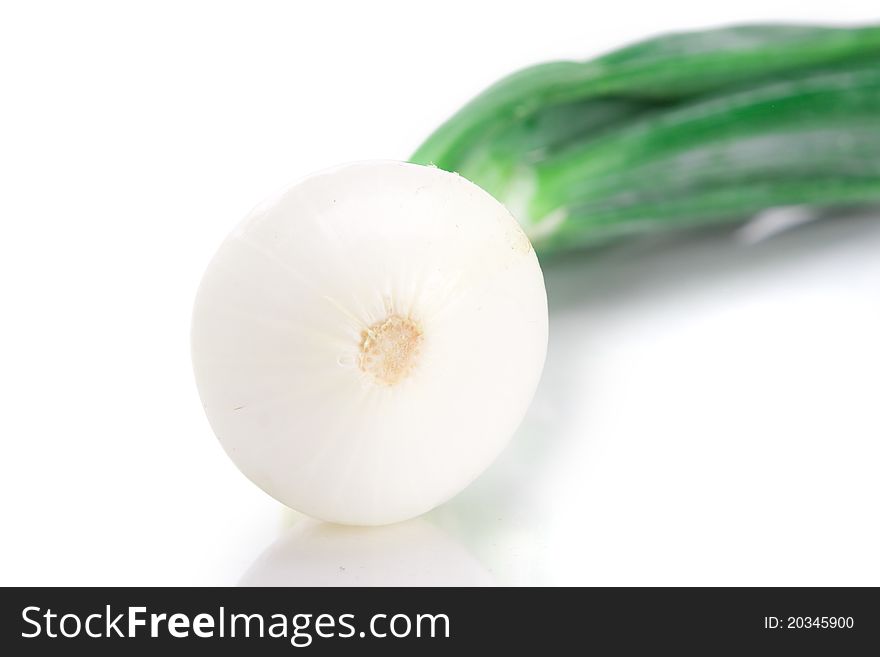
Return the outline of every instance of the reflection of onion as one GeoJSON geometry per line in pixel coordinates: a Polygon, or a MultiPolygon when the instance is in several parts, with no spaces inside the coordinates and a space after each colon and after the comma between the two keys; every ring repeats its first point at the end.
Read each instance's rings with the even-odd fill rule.
{"type": "Polygon", "coordinates": [[[335,525],[304,519],[286,532],[259,557],[241,579],[240,586],[488,586],[493,584],[490,574],[466,550],[428,522],[420,519],[382,527],[356,527],[335,525]]]}

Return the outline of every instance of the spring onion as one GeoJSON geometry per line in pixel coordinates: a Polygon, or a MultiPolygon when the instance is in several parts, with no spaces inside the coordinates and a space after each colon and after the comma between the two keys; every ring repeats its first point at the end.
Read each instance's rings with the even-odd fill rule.
{"type": "Polygon", "coordinates": [[[525,69],[490,87],[429,136],[407,164],[382,161],[349,165],[311,177],[257,208],[220,247],[199,288],[193,319],[192,346],[197,383],[209,421],[228,454],[248,477],[283,503],[317,518],[348,524],[382,524],[411,518],[453,497],[493,461],[519,423],[537,386],[547,346],[547,308],[542,276],[533,246],[543,257],[636,234],[744,221],[762,210],[791,206],[821,209],[880,204],[880,27],[840,28],[777,25],[742,27],[660,36],[586,62],[552,62],[525,69]]]}

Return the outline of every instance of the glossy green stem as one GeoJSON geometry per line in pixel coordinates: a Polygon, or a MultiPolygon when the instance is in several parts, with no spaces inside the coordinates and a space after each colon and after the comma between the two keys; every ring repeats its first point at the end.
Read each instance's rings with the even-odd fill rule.
{"type": "Polygon", "coordinates": [[[540,251],[549,253],[639,232],[742,220],[765,208],[804,204],[826,207],[880,202],[880,27],[838,28],[792,26],[752,26],[666,36],[652,39],[587,62],[552,62],[518,72],[488,89],[437,130],[414,155],[413,162],[432,163],[470,178],[506,203],[522,223],[540,251]]]}

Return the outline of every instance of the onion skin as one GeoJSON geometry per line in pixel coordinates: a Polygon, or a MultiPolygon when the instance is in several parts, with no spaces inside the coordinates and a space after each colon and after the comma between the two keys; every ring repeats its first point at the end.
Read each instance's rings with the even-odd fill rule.
{"type": "Polygon", "coordinates": [[[345,524],[380,525],[415,517],[452,497],[478,476],[499,454],[523,418],[540,378],[547,347],[547,305],[542,273],[533,249],[516,221],[500,203],[465,178],[435,168],[381,160],[347,165],[311,176],[255,209],[223,243],[206,271],[194,303],[192,349],[196,381],[209,422],[228,455],[249,478],[287,506],[319,519],[345,524]]]}

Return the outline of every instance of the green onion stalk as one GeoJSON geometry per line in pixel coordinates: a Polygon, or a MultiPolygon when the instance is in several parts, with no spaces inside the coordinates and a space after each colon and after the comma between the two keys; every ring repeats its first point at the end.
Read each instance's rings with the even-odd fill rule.
{"type": "Polygon", "coordinates": [[[510,209],[543,257],[632,235],[746,221],[762,210],[798,205],[821,209],[869,206],[880,202],[880,27],[839,28],[764,24],[667,35],[641,42],[586,62],[559,61],[532,66],[506,77],[472,100],[427,138],[410,160],[461,174],[490,192],[510,209]]]}

